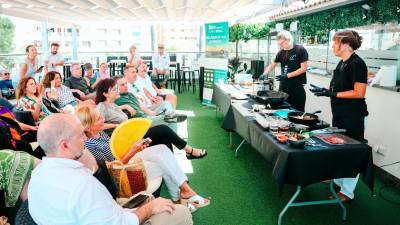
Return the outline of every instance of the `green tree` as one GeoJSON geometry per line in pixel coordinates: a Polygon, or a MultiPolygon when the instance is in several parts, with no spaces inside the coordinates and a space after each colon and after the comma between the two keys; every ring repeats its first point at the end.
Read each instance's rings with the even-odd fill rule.
{"type": "MultiPolygon", "coordinates": [[[[11,52],[15,49],[14,48],[13,42],[15,33],[15,26],[11,20],[7,17],[0,16],[0,54],[6,54],[11,52]]],[[[3,67],[9,68],[13,63],[12,59],[8,57],[1,57],[0,55],[0,65],[3,67]]]]}

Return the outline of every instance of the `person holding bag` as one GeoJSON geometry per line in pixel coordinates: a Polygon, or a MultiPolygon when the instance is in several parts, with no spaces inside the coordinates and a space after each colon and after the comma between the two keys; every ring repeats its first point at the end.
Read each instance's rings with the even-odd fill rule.
{"type": "MultiPolygon", "coordinates": [[[[131,161],[140,159],[143,160],[144,165],[148,179],[152,179],[156,177],[162,176],[165,182],[172,199],[175,202],[181,202],[188,205],[189,208],[192,212],[199,208],[209,205],[210,201],[207,199],[200,196],[189,186],[187,177],[180,168],[171,150],[164,145],[157,145],[149,147],[150,143],[144,140],[140,140],[133,144],[127,154],[121,159],[121,163],[125,164],[131,161]]],[[[83,105],[77,107],[75,113],[83,125],[85,134],[88,138],[85,142],[85,147],[93,154],[97,161],[103,160],[111,162],[115,160],[110,148],[109,142],[110,140],[109,136],[103,132],[104,123],[105,119],[95,107],[91,105],[83,105]]]]}

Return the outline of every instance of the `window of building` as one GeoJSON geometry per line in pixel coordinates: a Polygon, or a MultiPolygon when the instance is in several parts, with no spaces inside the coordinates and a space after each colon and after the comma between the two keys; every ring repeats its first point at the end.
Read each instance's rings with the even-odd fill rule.
{"type": "Polygon", "coordinates": [[[114,47],[121,47],[122,45],[121,41],[119,40],[112,40],[110,43],[111,46],[114,47]]]}
{"type": "Polygon", "coordinates": [[[121,30],[119,29],[111,29],[110,32],[111,35],[120,35],[121,34],[121,30]]]}
{"type": "Polygon", "coordinates": [[[107,41],[105,40],[100,40],[96,41],[96,46],[99,47],[106,47],[107,43],[107,41]]]}
{"type": "Polygon", "coordinates": [[[91,47],[91,42],[89,41],[82,41],[82,46],[85,47],[91,47]]]}

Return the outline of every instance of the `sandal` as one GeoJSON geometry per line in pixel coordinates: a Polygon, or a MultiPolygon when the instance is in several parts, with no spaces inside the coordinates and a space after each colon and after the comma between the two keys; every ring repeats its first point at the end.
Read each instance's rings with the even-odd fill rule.
{"type": "Polygon", "coordinates": [[[195,207],[196,209],[208,206],[210,204],[210,200],[202,197],[201,196],[196,194],[196,195],[193,196],[189,198],[181,198],[181,204],[187,205],[189,209],[190,206],[188,205],[191,205],[195,207]]]}
{"type": "Polygon", "coordinates": [[[189,209],[190,213],[195,213],[193,212],[197,211],[197,208],[192,204],[188,202],[187,202],[185,206],[189,209]]]}
{"type": "Polygon", "coordinates": [[[205,149],[201,149],[200,152],[201,150],[201,154],[199,155],[193,155],[193,146],[190,153],[186,153],[187,160],[188,159],[199,159],[205,157],[208,153],[209,152],[205,149]]]}

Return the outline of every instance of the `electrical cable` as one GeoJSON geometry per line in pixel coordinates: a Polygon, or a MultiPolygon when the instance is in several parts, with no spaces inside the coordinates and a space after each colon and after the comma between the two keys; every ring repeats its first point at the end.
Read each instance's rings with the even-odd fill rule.
{"type": "Polygon", "coordinates": [[[381,168],[393,165],[400,163],[400,161],[398,161],[393,163],[392,163],[380,166],[377,167],[381,168]]]}
{"type": "MultiPolygon", "coordinates": [[[[395,205],[400,206],[400,201],[396,201],[387,196],[387,193],[389,193],[384,190],[387,190],[389,188],[393,188],[396,186],[393,180],[392,182],[388,177],[390,176],[386,175],[383,179],[383,181],[384,185],[379,189],[379,196],[384,200],[390,203],[395,205]]],[[[400,161],[398,161],[396,162],[380,166],[378,167],[381,168],[393,165],[400,163],[400,161]]]]}

